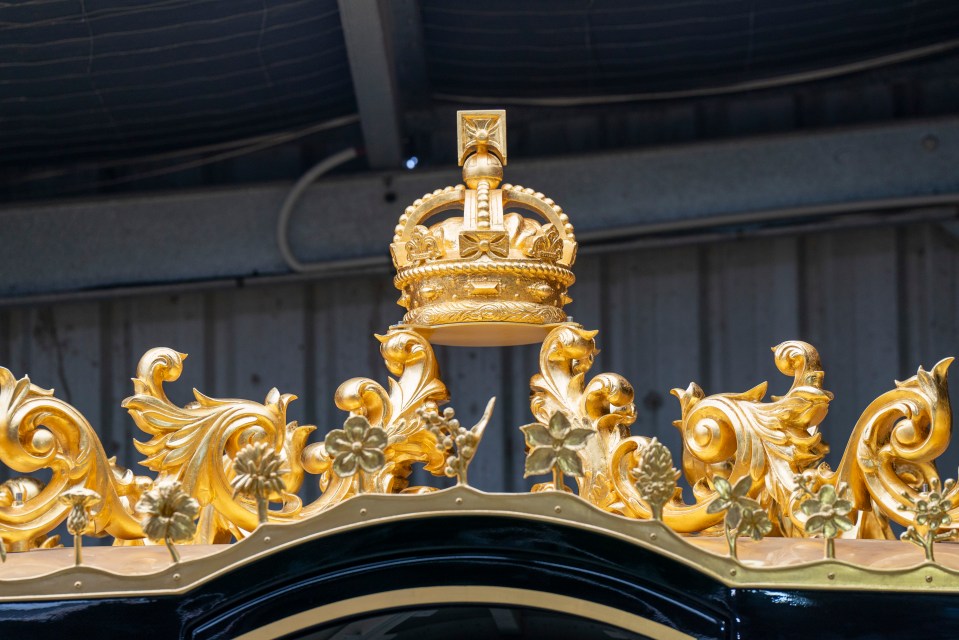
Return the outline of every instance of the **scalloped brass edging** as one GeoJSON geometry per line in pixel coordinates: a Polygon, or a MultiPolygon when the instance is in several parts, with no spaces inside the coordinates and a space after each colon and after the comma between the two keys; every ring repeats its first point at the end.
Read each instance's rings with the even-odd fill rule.
{"type": "MultiPolygon", "coordinates": [[[[464,486],[418,495],[362,494],[319,514],[297,522],[264,525],[245,539],[204,557],[188,557],[153,574],[123,575],[92,566],[68,567],[33,577],[0,580],[0,601],[51,600],[146,595],[167,595],[184,593],[243,565],[312,540],[398,520],[431,517],[492,516],[555,523],[614,537],[684,564],[728,586],[750,588],[921,591],[959,593],[959,571],[928,562],[897,570],[879,570],[832,559],[781,567],[755,567],[710,552],[695,544],[696,538],[683,538],[658,521],[640,521],[602,511],[576,496],[552,491],[529,494],[489,494],[464,486]]],[[[60,554],[59,550],[31,551],[30,558],[35,563],[42,554],[60,554]]],[[[140,547],[122,551],[135,552],[148,549],[140,547]]]]}

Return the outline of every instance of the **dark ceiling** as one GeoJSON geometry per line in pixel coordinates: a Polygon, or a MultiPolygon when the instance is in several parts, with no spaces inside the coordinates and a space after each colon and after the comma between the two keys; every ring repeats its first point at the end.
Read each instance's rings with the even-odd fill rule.
{"type": "Polygon", "coordinates": [[[219,142],[293,128],[356,110],[336,0],[153,0],[36,0],[20,3],[0,3],[0,125],[0,145],[3,163],[32,164],[136,155],[219,142]]]}
{"type": "Polygon", "coordinates": [[[438,0],[422,0],[427,61],[434,92],[454,96],[509,97],[586,96],[702,90],[832,68],[944,42],[959,37],[959,2],[949,0],[921,2],[897,0],[672,0],[525,3],[508,0],[485,0],[474,5],[438,0]]]}
{"type": "MultiPolygon", "coordinates": [[[[556,143],[529,150],[544,153],[578,151],[649,142],[648,136],[629,134],[631,118],[642,117],[659,130],[652,142],[700,139],[724,131],[717,123],[715,96],[759,97],[768,104],[746,112],[777,125],[758,127],[762,131],[952,112],[959,89],[959,3],[954,0],[571,0],[457,2],[450,0],[394,0],[382,9],[403,27],[391,34],[405,149],[427,165],[450,141],[432,137],[438,118],[457,105],[516,105],[517,141],[522,144],[525,127],[560,122],[563,133],[590,140],[581,144],[556,143]],[[820,93],[810,99],[809,86],[858,91],[852,116],[818,119],[820,93]],[[690,114],[683,123],[664,126],[667,111],[690,114]],[[793,115],[778,114],[784,96],[793,115]],[[601,124],[575,124],[599,117],[601,124]]],[[[207,168],[187,185],[294,176],[329,150],[363,143],[361,127],[348,117],[359,111],[337,0],[30,0],[0,2],[0,173],[0,194],[13,198],[91,192],[165,173],[169,158],[196,160],[184,169],[215,163],[250,141],[293,149],[281,169],[216,172],[207,168]]]]}

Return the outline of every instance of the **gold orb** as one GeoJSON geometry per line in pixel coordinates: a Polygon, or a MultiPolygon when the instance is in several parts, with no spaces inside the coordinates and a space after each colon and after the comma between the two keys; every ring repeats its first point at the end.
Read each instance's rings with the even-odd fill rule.
{"type": "Polygon", "coordinates": [[[463,169],[463,177],[465,182],[469,188],[474,189],[478,186],[481,181],[486,180],[490,183],[490,187],[495,188],[499,184],[503,177],[503,167],[501,162],[494,154],[488,153],[470,155],[464,164],[463,169]]]}
{"type": "Polygon", "coordinates": [[[34,432],[31,439],[31,448],[38,454],[45,454],[52,450],[55,443],[55,436],[47,429],[40,428],[35,431],[34,432]]]}

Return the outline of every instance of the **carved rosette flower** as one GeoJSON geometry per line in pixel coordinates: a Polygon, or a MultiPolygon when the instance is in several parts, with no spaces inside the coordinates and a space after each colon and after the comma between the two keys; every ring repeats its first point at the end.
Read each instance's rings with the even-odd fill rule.
{"type": "Polygon", "coordinates": [[[362,472],[373,474],[386,465],[385,449],[388,443],[388,436],[383,428],[371,425],[366,416],[352,416],[345,421],[343,429],[337,429],[329,432],[324,442],[326,451],[333,459],[332,470],[339,477],[358,476],[357,493],[363,492],[362,472]]]}
{"type": "Polygon", "coordinates": [[[673,466],[672,456],[668,448],[654,437],[638,456],[638,465],[632,472],[639,495],[648,505],[655,520],[662,520],[663,507],[675,494],[677,483],[680,473],[673,466]]]}
{"type": "Polygon", "coordinates": [[[100,494],[92,490],[82,487],[75,487],[61,493],[58,500],[72,507],[66,521],[67,531],[74,536],[75,564],[79,566],[82,560],[82,536],[88,529],[90,525],[90,516],[89,509],[101,500],[100,494]]]}
{"type": "Polygon", "coordinates": [[[267,442],[258,442],[246,445],[238,452],[234,461],[235,476],[231,482],[235,495],[244,495],[255,500],[257,504],[259,524],[267,522],[268,516],[268,503],[271,495],[282,494],[285,490],[283,475],[289,472],[284,466],[284,461],[267,442]]]}
{"type": "Polygon", "coordinates": [[[942,483],[936,478],[931,478],[929,490],[921,491],[917,499],[904,492],[903,496],[912,507],[901,506],[900,510],[913,512],[915,524],[908,527],[906,531],[900,536],[902,540],[911,542],[924,549],[927,561],[934,562],[934,543],[954,539],[957,534],[956,530],[941,531],[942,528],[952,524],[953,520],[949,512],[952,508],[952,500],[946,496],[950,495],[956,483],[950,479],[942,483]]]}
{"type": "Polygon", "coordinates": [[[765,510],[756,503],[755,506],[749,506],[743,510],[737,530],[737,536],[747,536],[757,541],[761,540],[764,536],[769,534],[772,530],[772,523],[765,510]]]}
{"type": "Polygon", "coordinates": [[[739,480],[735,485],[731,485],[728,480],[722,477],[715,477],[712,482],[718,496],[710,504],[707,509],[707,513],[716,513],[725,512],[725,519],[727,526],[734,529],[738,526],[743,510],[751,505],[754,501],[747,497],[751,484],[751,478],[747,476],[739,480]]]}
{"type": "Polygon", "coordinates": [[[854,525],[851,519],[847,517],[853,509],[853,504],[845,498],[848,491],[848,486],[841,483],[838,489],[828,484],[823,485],[816,494],[812,494],[807,487],[807,476],[798,476],[797,481],[800,490],[808,493],[811,497],[803,502],[800,508],[807,517],[805,531],[809,534],[819,533],[826,539],[825,556],[829,558],[835,558],[835,550],[834,539],[844,531],[850,531],[854,525]]]}
{"type": "Polygon", "coordinates": [[[748,536],[759,541],[772,530],[772,524],[765,511],[757,501],[747,497],[752,485],[751,477],[745,476],[734,485],[722,477],[713,477],[713,485],[717,495],[707,508],[708,514],[725,512],[724,523],[725,533],[731,558],[738,560],[737,549],[737,537],[748,536]]]}
{"type": "Polygon", "coordinates": [[[135,507],[135,511],[143,515],[143,529],[148,538],[156,542],[162,541],[167,547],[174,563],[179,562],[180,556],[172,544],[176,542],[186,542],[192,539],[196,532],[196,519],[199,513],[199,502],[181,489],[181,483],[173,480],[162,480],[154,485],[152,489],[141,496],[135,507]]]}
{"type": "Polygon", "coordinates": [[[534,423],[521,427],[530,450],[526,460],[524,477],[553,472],[555,489],[563,492],[566,488],[562,478],[564,474],[580,477],[584,475],[584,468],[577,451],[585,447],[588,438],[596,433],[592,429],[572,426],[566,416],[558,411],[551,416],[548,427],[539,423],[534,423]]]}

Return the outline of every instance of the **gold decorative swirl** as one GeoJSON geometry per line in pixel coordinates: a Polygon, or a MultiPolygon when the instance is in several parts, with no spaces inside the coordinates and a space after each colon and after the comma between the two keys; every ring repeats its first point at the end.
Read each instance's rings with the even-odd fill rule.
{"type": "Polygon", "coordinates": [[[107,532],[121,540],[135,540],[143,537],[142,529],[127,507],[131,501],[135,502],[149,481],[116,471],[112,460],[107,457],[91,425],[75,407],[55,397],[52,390],[45,390],[31,383],[27,376],[17,380],[8,369],[0,367],[0,462],[17,472],[28,474],[44,469],[51,469],[51,480],[37,492],[26,492],[22,503],[0,506],[0,535],[8,545],[21,548],[31,548],[67,517],[71,507],[59,501],[59,496],[65,492],[82,489],[92,491],[102,496],[99,509],[91,518],[93,532],[107,532]]]}
{"type": "MultiPolygon", "coordinates": [[[[389,440],[385,450],[386,464],[376,472],[362,475],[362,492],[397,493],[407,488],[413,462],[423,462],[431,473],[441,475],[445,467],[445,456],[437,446],[435,437],[416,415],[419,409],[436,410],[436,406],[449,400],[447,389],[439,377],[439,367],[430,343],[417,332],[405,329],[393,329],[385,336],[376,336],[381,343],[380,350],[389,371],[399,379],[389,379],[389,392],[372,379],[354,377],[340,385],[335,394],[336,406],[354,416],[363,416],[372,426],[384,429],[389,440]]],[[[334,473],[331,456],[322,442],[307,446],[303,453],[303,464],[308,471],[320,475],[320,485],[325,493],[303,511],[305,516],[325,509],[356,494],[356,481],[351,477],[341,477],[334,473]]]]}
{"type": "MultiPolygon", "coordinates": [[[[907,527],[915,523],[911,507],[919,497],[924,485],[932,485],[940,481],[934,460],[947,449],[951,433],[951,409],[948,392],[947,371],[954,358],[945,358],[927,372],[921,366],[916,375],[902,382],[896,381],[896,388],[881,395],[866,408],[857,422],[842,460],[834,474],[822,468],[815,480],[835,485],[845,482],[849,485],[853,502],[860,515],[855,528],[848,536],[893,538],[889,519],[907,527]]],[[[955,489],[944,497],[957,506],[950,513],[955,519],[959,514],[959,493],[955,489]]]]}
{"type": "MultiPolygon", "coordinates": [[[[149,350],[141,359],[134,380],[135,394],[122,402],[140,429],[153,437],[146,442],[134,441],[138,451],[147,457],[141,464],[159,473],[158,480],[175,480],[181,483],[184,491],[198,500],[202,509],[195,541],[207,543],[228,541],[230,537],[242,538],[258,524],[256,503],[249,498],[235,497],[231,484],[234,473],[231,462],[245,445],[262,442],[283,453],[285,460],[297,460],[306,437],[315,427],[286,422],[286,408],[295,396],[272,389],[262,404],[247,400],[211,398],[194,389],[196,401],[182,407],[173,404],[165,395],[161,384],[179,379],[185,356],[167,347],[149,350]]],[[[291,463],[289,471],[283,478],[286,490],[282,495],[281,509],[269,512],[269,519],[283,521],[295,518],[303,507],[295,492],[302,482],[303,466],[291,463]]]]}
{"type": "MultiPolygon", "coordinates": [[[[750,478],[749,497],[757,500],[769,512],[778,534],[793,535],[797,532],[793,515],[787,507],[794,490],[793,476],[820,461],[828,450],[817,427],[827,412],[832,394],[822,389],[823,375],[817,351],[807,343],[792,340],[774,348],[776,365],[782,373],[795,377],[792,386],[784,396],[772,398],[772,402],[763,402],[767,387],[766,382],[740,394],[719,394],[707,397],[698,385],[691,383],[687,389],[672,389],[680,402],[682,418],[674,423],[680,430],[683,440],[683,473],[693,488],[694,504],[686,504],[677,497],[664,506],[663,521],[678,532],[701,532],[722,522],[721,514],[708,512],[708,504],[718,496],[712,478],[719,476],[735,486],[744,478],[750,478]]],[[[624,440],[611,454],[612,480],[623,504],[619,507],[625,515],[642,518],[652,517],[647,506],[640,500],[629,474],[638,465],[637,455],[647,443],[646,438],[634,438],[624,440]]]]}
{"type": "MultiPolygon", "coordinates": [[[[626,379],[616,374],[602,373],[586,383],[585,375],[591,368],[597,351],[594,339],[597,331],[587,331],[577,324],[567,323],[552,330],[543,343],[540,354],[540,372],[531,378],[531,410],[538,423],[548,426],[553,415],[558,412],[566,416],[572,423],[595,431],[596,435],[587,439],[585,446],[575,452],[583,461],[584,473],[577,480],[580,496],[602,508],[613,510],[618,499],[609,480],[608,453],[629,435],[628,427],[635,419],[634,390],[626,379]]],[[[554,488],[550,482],[537,488],[554,488]]]]}

